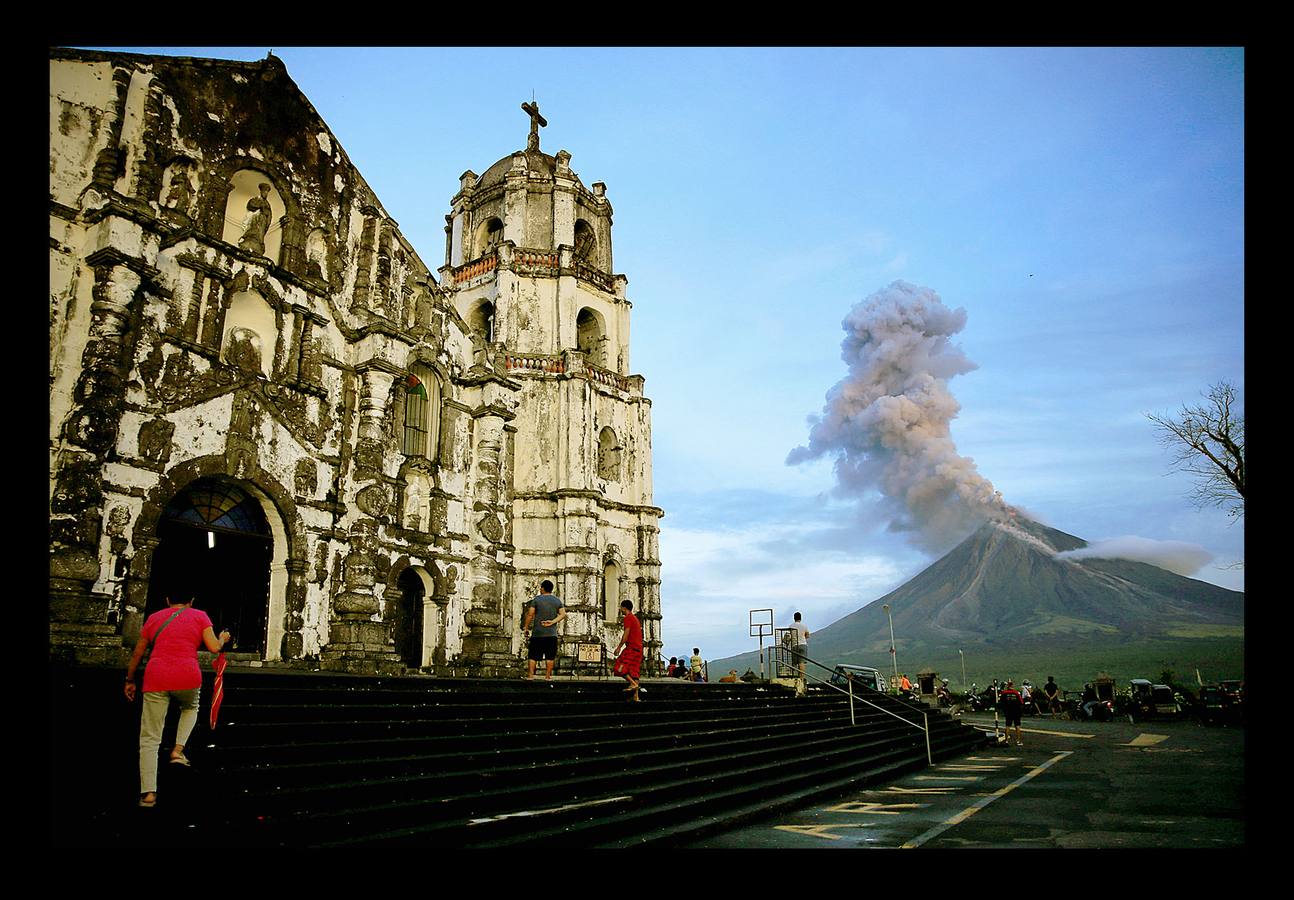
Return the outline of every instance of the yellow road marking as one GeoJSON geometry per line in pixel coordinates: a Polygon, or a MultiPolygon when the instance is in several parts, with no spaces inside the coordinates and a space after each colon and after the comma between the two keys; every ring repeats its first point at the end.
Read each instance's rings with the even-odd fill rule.
{"type": "Polygon", "coordinates": [[[886,804],[863,801],[848,801],[825,809],[828,812],[857,813],[871,813],[887,815],[897,815],[904,810],[919,808],[929,805],[920,803],[896,803],[886,804]]]}
{"type": "Polygon", "coordinates": [[[956,790],[956,788],[950,787],[930,787],[908,788],[896,786],[892,786],[882,789],[874,789],[866,792],[874,793],[914,794],[923,795],[945,795],[956,790]]]}
{"type": "Polygon", "coordinates": [[[1073,751],[1062,751],[1046,762],[1030,771],[1005,787],[990,794],[971,806],[902,845],[901,849],[916,849],[932,838],[965,820],[988,805],[1044,771],[1067,756],[1072,755],[1073,751]]]}
{"type": "Polygon", "coordinates": [[[843,836],[832,833],[832,829],[871,827],[871,823],[861,824],[851,823],[843,824],[817,825],[812,826],[806,825],[779,825],[774,827],[778,830],[835,840],[839,839],[843,836]]]}
{"type": "Polygon", "coordinates": [[[1091,739],[1097,736],[1093,733],[1081,733],[1035,728],[1021,728],[1022,732],[1026,733],[1050,735],[1078,739],[1091,739]]]}
{"type": "Polygon", "coordinates": [[[979,765],[975,764],[969,765],[961,765],[949,764],[936,767],[936,771],[958,771],[962,772],[979,771],[995,771],[1006,767],[1000,764],[988,765],[979,765]]]}
{"type": "Polygon", "coordinates": [[[935,776],[919,775],[914,777],[914,780],[929,780],[952,781],[982,781],[984,776],[935,776]]]}
{"type": "Polygon", "coordinates": [[[1163,735],[1147,733],[1142,733],[1132,740],[1122,746],[1130,746],[1137,747],[1154,745],[1168,739],[1169,735],[1163,735]]]}

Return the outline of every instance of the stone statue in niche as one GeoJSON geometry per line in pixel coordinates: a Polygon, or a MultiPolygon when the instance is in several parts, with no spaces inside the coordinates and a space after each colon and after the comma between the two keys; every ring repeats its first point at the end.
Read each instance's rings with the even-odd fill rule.
{"type": "Polygon", "coordinates": [[[262,363],[262,354],[259,337],[253,330],[242,328],[235,328],[230,331],[228,347],[225,361],[248,374],[257,375],[263,374],[262,363]]]}
{"type": "Polygon", "coordinates": [[[327,280],[327,247],[324,229],[313,229],[307,237],[306,248],[307,261],[306,265],[307,275],[322,280],[327,280]]]}
{"type": "Polygon", "coordinates": [[[244,232],[239,241],[239,247],[254,254],[265,255],[265,237],[268,231],[272,216],[271,206],[268,197],[271,187],[268,183],[260,183],[259,188],[259,197],[252,197],[247,204],[248,215],[244,223],[244,232]]]}
{"type": "Polygon", "coordinates": [[[172,166],[170,183],[163,200],[163,206],[174,210],[185,215],[189,214],[193,193],[192,185],[190,179],[188,165],[180,163],[172,166]]]}
{"type": "Polygon", "coordinates": [[[426,518],[422,515],[423,499],[423,479],[415,476],[409,479],[408,487],[406,492],[404,516],[404,527],[411,530],[425,530],[426,518]]]}

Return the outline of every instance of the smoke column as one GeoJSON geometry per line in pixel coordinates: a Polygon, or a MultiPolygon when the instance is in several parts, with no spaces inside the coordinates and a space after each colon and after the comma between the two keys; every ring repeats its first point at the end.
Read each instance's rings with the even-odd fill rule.
{"type": "Polygon", "coordinates": [[[946,385],[951,378],[978,368],[948,340],[965,326],[965,309],[949,310],[932,289],[897,281],[855,305],[843,321],[842,357],[850,372],[829,391],[821,416],[810,416],[809,446],[796,448],[786,457],[789,465],[833,454],[838,493],[858,498],[877,490],[893,531],[911,531],[914,542],[928,551],[944,551],[987,519],[1009,517],[1013,512],[970,460],[957,454],[948,425],[961,409],[946,385]]]}

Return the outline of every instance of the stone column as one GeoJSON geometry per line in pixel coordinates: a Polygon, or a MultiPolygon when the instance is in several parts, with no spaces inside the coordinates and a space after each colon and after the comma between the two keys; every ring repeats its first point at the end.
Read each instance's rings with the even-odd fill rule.
{"type": "Polygon", "coordinates": [[[372,674],[394,674],[403,671],[403,662],[389,644],[390,625],[385,621],[373,621],[380,608],[374,592],[378,526],[391,504],[387,489],[380,479],[382,463],[382,422],[395,375],[382,361],[372,361],[356,369],[360,378],[358,438],[354,459],[355,467],[347,494],[361,516],[350,527],[350,551],[345,560],[344,590],[334,599],[333,608],[336,617],[330,628],[330,642],[321,653],[321,668],[372,674]]]}
{"type": "Polygon", "coordinates": [[[304,625],[304,613],[306,598],[307,564],[305,558],[297,559],[290,558],[286,562],[288,586],[282,626],[282,636],[279,649],[280,659],[300,659],[304,653],[304,638],[302,632],[304,625]]]}
{"type": "Polygon", "coordinates": [[[660,564],[658,548],[659,527],[654,524],[641,524],[638,529],[639,558],[635,561],[641,576],[637,579],[638,595],[635,605],[642,610],[641,617],[644,628],[644,665],[647,670],[659,675],[659,654],[663,646],[662,617],[660,602],[660,564]]]}
{"type": "Polygon", "coordinates": [[[390,392],[395,379],[395,373],[384,366],[371,364],[366,367],[358,369],[361,379],[358,432],[356,451],[356,462],[355,481],[359,483],[376,480],[380,474],[382,457],[382,425],[390,392]]]}
{"type": "Polygon", "coordinates": [[[389,626],[384,622],[373,620],[380,607],[373,591],[376,578],[373,557],[376,548],[376,520],[364,518],[350,527],[350,550],[344,562],[343,591],[337,595],[332,604],[334,619],[330,626],[330,643],[321,651],[320,664],[322,669],[343,671],[359,674],[395,674],[404,670],[401,660],[389,645],[389,626]]]}
{"type": "Polygon", "coordinates": [[[479,666],[483,674],[503,674],[511,671],[517,659],[512,652],[512,641],[504,626],[504,600],[511,597],[511,547],[509,543],[511,506],[504,462],[508,437],[506,423],[513,418],[516,401],[511,395],[512,387],[492,377],[480,386],[480,403],[474,413],[476,442],[469,526],[473,553],[469,575],[472,586],[471,606],[464,617],[468,630],[464,638],[461,660],[469,666],[479,666]]]}
{"type": "Polygon", "coordinates": [[[134,302],[143,279],[118,252],[110,248],[93,254],[87,261],[95,270],[89,338],[82,357],[82,373],[73,391],[73,406],[61,436],[65,445],[56,454],[54,486],[50,502],[50,611],[53,643],[71,646],[77,654],[105,652],[115,641],[115,627],[107,623],[112,596],[95,594],[92,587],[100,580],[99,549],[103,519],[102,466],[116,443],[133,341],[130,333],[134,302]]]}

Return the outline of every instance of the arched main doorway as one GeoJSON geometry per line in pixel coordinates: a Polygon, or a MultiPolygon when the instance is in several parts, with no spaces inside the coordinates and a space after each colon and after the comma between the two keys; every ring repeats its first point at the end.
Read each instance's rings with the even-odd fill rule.
{"type": "Polygon", "coordinates": [[[265,656],[267,640],[267,612],[274,539],[260,501],[232,479],[213,477],[196,479],[170,501],[163,511],[156,530],[159,543],[153,555],[146,613],[162,608],[169,597],[193,597],[196,606],[208,614],[217,633],[226,627],[234,636],[237,650],[265,656]]]}

